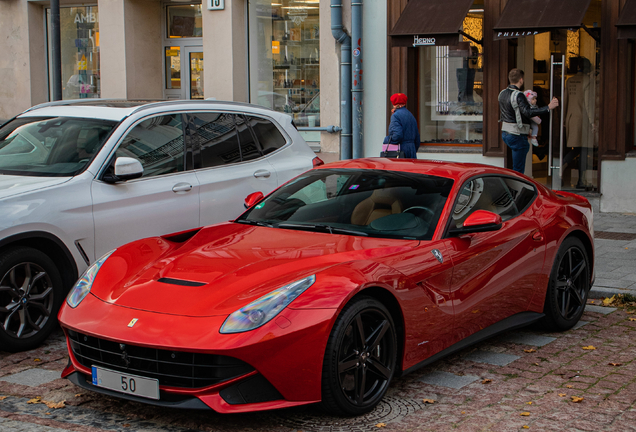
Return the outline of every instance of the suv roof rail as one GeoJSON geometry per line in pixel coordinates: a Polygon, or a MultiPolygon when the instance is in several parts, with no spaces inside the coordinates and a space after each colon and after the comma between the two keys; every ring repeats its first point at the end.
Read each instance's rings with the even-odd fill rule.
{"type": "Polygon", "coordinates": [[[122,99],[106,98],[105,99],[99,98],[86,98],[82,99],[73,99],[65,100],[51,101],[32,106],[23,112],[25,113],[37,109],[46,107],[57,106],[61,106],[70,105],[81,102],[85,103],[89,101],[93,102],[94,101],[104,102],[115,101],[119,101],[122,99]]]}
{"type": "Polygon", "coordinates": [[[221,100],[203,99],[205,100],[173,100],[153,102],[143,105],[136,107],[131,113],[131,114],[139,112],[144,110],[153,108],[159,106],[174,105],[195,103],[199,104],[220,105],[231,105],[239,107],[244,107],[257,108],[265,110],[271,110],[266,107],[248,103],[244,102],[225,101],[221,100]]]}

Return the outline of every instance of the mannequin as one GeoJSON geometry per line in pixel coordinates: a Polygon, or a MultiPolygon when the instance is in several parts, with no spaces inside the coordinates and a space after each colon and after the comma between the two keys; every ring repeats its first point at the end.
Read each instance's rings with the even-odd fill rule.
{"type": "Polygon", "coordinates": [[[581,58],[579,69],[576,74],[567,80],[564,95],[563,111],[565,120],[566,136],[566,146],[569,150],[563,160],[562,174],[567,166],[579,155],[579,177],[576,187],[582,189],[586,187],[585,180],[585,172],[587,168],[587,158],[589,151],[593,146],[593,140],[592,123],[595,117],[589,109],[593,109],[594,97],[594,80],[590,77],[591,63],[587,58],[581,58]]]}

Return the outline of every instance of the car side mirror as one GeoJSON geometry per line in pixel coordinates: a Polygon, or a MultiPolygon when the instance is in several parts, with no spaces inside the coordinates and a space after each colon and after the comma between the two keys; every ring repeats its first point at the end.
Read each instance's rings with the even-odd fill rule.
{"type": "Polygon", "coordinates": [[[246,209],[248,209],[252,207],[264,197],[263,193],[259,191],[250,194],[245,198],[244,205],[246,209]]]}
{"type": "Polygon", "coordinates": [[[501,216],[492,212],[484,210],[477,210],[470,215],[464,222],[461,228],[450,229],[449,234],[454,235],[459,235],[473,233],[493,231],[499,230],[502,226],[502,220],[501,216]]]}
{"type": "Polygon", "coordinates": [[[118,157],[115,162],[114,171],[117,180],[122,181],[132,180],[133,179],[142,177],[144,170],[142,165],[138,159],[127,157],[118,157]]]}

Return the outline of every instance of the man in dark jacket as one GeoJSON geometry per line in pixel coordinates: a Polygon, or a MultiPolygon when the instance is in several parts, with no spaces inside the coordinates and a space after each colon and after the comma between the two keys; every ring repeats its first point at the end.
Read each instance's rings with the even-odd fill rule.
{"type": "Polygon", "coordinates": [[[399,143],[401,151],[403,151],[405,158],[417,159],[417,150],[421,143],[420,136],[415,117],[412,114],[405,106],[407,102],[407,96],[401,93],[395,93],[390,99],[393,106],[389,129],[389,134],[384,140],[384,144],[395,143],[399,143]]]}
{"type": "Polygon", "coordinates": [[[531,117],[538,116],[556,108],[558,105],[558,100],[554,97],[547,106],[539,108],[529,104],[521,89],[523,88],[524,80],[524,71],[515,68],[510,71],[508,76],[510,84],[507,88],[500,92],[498,99],[500,108],[502,127],[502,139],[512,151],[513,165],[513,170],[523,174],[525,170],[525,161],[529,148],[528,135],[530,131],[531,117]]]}

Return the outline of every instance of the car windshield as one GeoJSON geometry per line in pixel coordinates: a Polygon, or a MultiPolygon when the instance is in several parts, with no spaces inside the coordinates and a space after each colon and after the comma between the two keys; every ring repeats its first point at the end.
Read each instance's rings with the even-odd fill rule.
{"type": "Polygon", "coordinates": [[[434,232],[453,184],[451,179],[427,175],[391,171],[344,169],[320,169],[307,172],[274,192],[266,199],[242,215],[234,222],[278,228],[315,231],[328,233],[390,238],[430,240],[434,232]]]}
{"type": "Polygon", "coordinates": [[[101,148],[104,142],[117,123],[113,121],[94,119],[59,117],[26,117],[15,119],[3,126],[0,130],[0,174],[35,176],[73,176],[83,171],[88,164],[101,148]]]}

